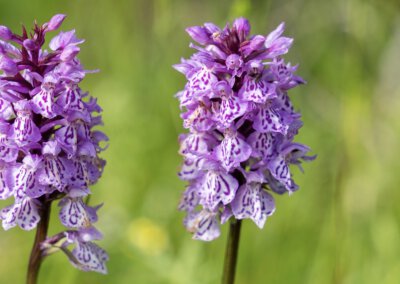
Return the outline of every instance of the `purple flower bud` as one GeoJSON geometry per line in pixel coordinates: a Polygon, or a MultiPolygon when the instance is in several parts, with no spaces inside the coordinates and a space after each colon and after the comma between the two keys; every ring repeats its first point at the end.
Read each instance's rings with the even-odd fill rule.
{"type": "Polygon", "coordinates": [[[204,45],[210,42],[210,37],[205,28],[198,26],[194,26],[186,29],[186,32],[190,35],[192,39],[201,44],[204,45]]]}
{"type": "Polygon", "coordinates": [[[54,51],[60,49],[62,49],[70,45],[76,45],[81,43],[85,41],[83,40],[77,39],[75,35],[75,30],[70,30],[72,31],[65,32],[61,32],[55,37],[50,41],[49,47],[54,51]]]}
{"type": "Polygon", "coordinates": [[[274,197],[264,189],[269,188],[272,192],[280,194],[287,192],[291,193],[298,189],[290,172],[290,164],[300,166],[302,161],[310,161],[316,157],[306,155],[311,149],[293,141],[301,125],[300,114],[296,113],[286,91],[305,81],[294,74],[297,68],[285,62],[281,56],[289,50],[293,40],[282,36],[284,29],[283,24],[267,36],[259,35],[250,36],[250,24],[245,18],[235,19],[231,29],[228,24],[223,30],[211,23],[207,23],[202,27],[193,27],[186,29],[192,38],[205,47],[193,46],[197,51],[189,60],[182,59],[182,63],[174,66],[177,70],[185,75],[188,80],[184,89],[176,95],[183,110],[182,117],[184,127],[190,132],[180,136],[180,153],[184,160],[179,176],[189,184],[183,194],[178,208],[187,213],[184,223],[187,230],[193,233],[193,238],[209,242],[220,235],[220,224],[224,224],[229,218],[244,219],[251,219],[259,228],[263,227],[268,217],[276,211],[274,197]]]}
{"type": "Polygon", "coordinates": [[[264,46],[265,41],[265,37],[261,35],[256,35],[250,40],[240,47],[240,51],[247,57],[248,56],[252,53],[256,51],[261,51],[263,46],[264,46]]]}
{"type": "Polygon", "coordinates": [[[63,61],[70,61],[79,53],[80,49],[79,47],[74,45],[70,45],[63,49],[62,54],[61,52],[60,59],[63,61]]]}
{"type": "Polygon", "coordinates": [[[17,66],[15,62],[11,59],[2,54],[0,54],[0,70],[4,71],[7,75],[12,75],[10,76],[16,75],[19,71],[17,66]]]}
{"type": "Polygon", "coordinates": [[[281,36],[284,31],[285,27],[285,23],[283,21],[275,30],[268,35],[265,41],[265,46],[266,48],[270,48],[274,42],[275,41],[281,36]]]}
{"type": "Polygon", "coordinates": [[[11,40],[13,36],[13,33],[12,32],[8,27],[4,26],[0,26],[0,39],[7,40],[11,40]]]}
{"type": "Polygon", "coordinates": [[[233,24],[233,27],[236,31],[239,37],[240,42],[241,41],[243,41],[246,39],[250,32],[251,27],[249,22],[247,19],[243,18],[239,18],[235,20],[233,24]]]}
{"type": "Polygon", "coordinates": [[[28,50],[35,50],[39,47],[38,46],[34,40],[30,39],[27,39],[23,41],[23,46],[28,50]]]}
{"type": "Polygon", "coordinates": [[[226,60],[226,64],[227,68],[233,70],[241,67],[243,63],[242,57],[236,54],[232,54],[228,56],[226,60]]]}
{"type": "Polygon", "coordinates": [[[285,23],[281,23],[275,30],[268,35],[266,39],[264,44],[265,46],[268,50],[268,58],[274,58],[280,55],[286,54],[291,46],[293,42],[293,39],[285,37],[281,37],[285,27],[285,23]]]}
{"type": "Polygon", "coordinates": [[[53,16],[47,25],[46,30],[47,31],[52,31],[56,30],[60,27],[66,16],[67,15],[60,14],[56,14],[58,15],[53,16]]]}

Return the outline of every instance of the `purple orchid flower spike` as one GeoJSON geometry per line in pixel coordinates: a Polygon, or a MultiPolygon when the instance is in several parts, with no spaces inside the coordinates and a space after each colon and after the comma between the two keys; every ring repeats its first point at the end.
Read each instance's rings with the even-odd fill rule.
{"type": "MultiPolygon", "coordinates": [[[[306,155],[310,150],[307,146],[292,142],[302,125],[300,114],[295,111],[288,95],[290,89],[305,83],[303,79],[295,74],[297,67],[285,62],[282,56],[288,52],[294,40],[283,36],[285,25],[281,24],[268,35],[250,35],[250,25],[247,19],[239,18],[234,21],[231,27],[228,25],[222,28],[210,23],[199,26],[191,27],[186,30],[190,36],[198,45],[190,44],[196,50],[190,59],[182,59],[180,64],[174,66],[176,70],[184,74],[188,81],[184,89],[176,94],[182,110],[183,126],[190,132],[180,136],[180,154],[185,158],[179,177],[189,183],[179,204],[179,210],[186,211],[185,226],[196,240],[211,241],[220,236],[220,225],[230,220],[231,224],[230,237],[237,238],[241,220],[250,219],[261,229],[275,210],[274,194],[292,193],[298,189],[290,169],[290,165],[301,166],[301,161],[312,161],[315,157],[306,155]]],[[[225,267],[229,272],[233,267],[225,267]]]]}
{"type": "MultiPolygon", "coordinates": [[[[230,215],[237,219],[251,218],[261,229],[267,217],[274,213],[273,196],[265,190],[273,191],[280,187],[291,193],[297,189],[289,169],[290,164],[300,165],[301,160],[308,161],[306,154],[310,148],[291,142],[301,125],[300,114],[296,113],[287,94],[288,90],[305,82],[294,73],[298,67],[285,62],[281,56],[288,52],[293,40],[283,36],[284,22],[267,36],[257,35],[250,36],[250,24],[246,19],[240,18],[235,20],[232,26],[221,29],[210,23],[186,29],[190,37],[204,47],[194,47],[198,51],[188,60],[182,59],[182,63],[174,66],[177,70],[185,74],[188,80],[184,90],[177,95],[181,106],[186,109],[182,116],[184,120],[184,127],[191,132],[182,136],[180,152],[186,159],[179,176],[190,183],[179,208],[188,212],[187,224],[192,224],[194,219],[208,220],[210,230],[215,228],[216,220],[220,220],[223,213],[226,220],[230,215]],[[263,180],[256,181],[250,177],[257,173],[263,175],[263,180]],[[199,204],[209,213],[195,213],[199,204]]],[[[196,234],[196,226],[189,226],[197,239],[209,240],[220,235],[214,232],[203,238],[196,234]]]]}
{"type": "Polygon", "coordinates": [[[94,128],[102,123],[100,114],[101,110],[97,103],[96,99],[81,90],[80,83],[88,72],[84,70],[77,58],[82,40],[77,38],[74,31],[61,32],[50,41],[49,49],[43,49],[46,33],[57,30],[65,19],[65,15],[57,14],[41,26],[35,23],[33,30],[30,34],[23,28],[22,35],[15,34],[7,27],[0,25],[0,199],[14,198],[14,204],[0,210],[0,219],[5,230],[18,226],[24,230],[31,230],[37,228],[36,242],[33,248],[29,265],[28,283],[36,283],[37,275],[42,257],[46,253],[39,248],[57,248],[57,244],[51,241],[61,236],[67,239],[62,248],[74,266],[82,270],[106,273],[105,263],[108,259],[107,253],[93,242],[102,238],[92,225],[98,220],[97,211],[101,206],[91,207],[85,201],[90,193],[88,187],[97,182],[101,175],[105,162],[98,156],[106,147],[102,144],[109,139],[104,133],[94,128]],[[60,221],[68,229],[53,237],[46,238],[51,202],[60,199],[60,221]],[[76,247],[70,251],[68,245],[76,247]]]}

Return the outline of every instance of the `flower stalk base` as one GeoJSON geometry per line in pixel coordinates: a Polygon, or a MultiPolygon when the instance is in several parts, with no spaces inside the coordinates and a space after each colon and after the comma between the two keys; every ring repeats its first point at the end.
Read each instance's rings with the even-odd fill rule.
{"type": "Polygon", "coordinates": [[[239,245],[241,225],[241,220],[236,220],[232,218],[230,222],[230,226],[229,230],[227,243],[225,255],[224,269],[223,273],[222,284],[234,284],[236,267],[239,245]]]}
{"type": "Polygon", "coordinates": [[[44,202],[42,207],[41,214],[41,218],[36,230],[35,238],[30,257],[28,268],[27,279],[26,284],[36,284],[39,272],[43,257],[41,250],[41,243],[46,239],[49,223],[51,207],[51,202],[44,202]]]}

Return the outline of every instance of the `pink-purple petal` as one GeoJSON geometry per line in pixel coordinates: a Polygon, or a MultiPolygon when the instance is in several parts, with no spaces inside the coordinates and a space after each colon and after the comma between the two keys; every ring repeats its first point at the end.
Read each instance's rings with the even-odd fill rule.
{"type": "Polygon", "coordinates": [[[205,241],[212,241],[220,236],[220,227],[218,222],[216,218],[216,214],[205,210],[193,213],[188,215],[185,221],[188,231],[193,232],[193,239],[205,241]]]}
{"type": "Polygon", "coordinates": [[[208,171],[204,177],[203,182],[199,191],[199,195],[201,198],[200,204],[201,203],[205,209],[214,210],[220,203],[224,204],[228,204],[234,199],[238,186],[238,181],[231,175],[223,172],[213,171],[208,171]]]}
{"type": "Polygon", "coordinates": [[[222,141],[220,145],[215,148],[215,154],[217,158],[225,169],[228,172],[234,168],[239,167],[240,163],[246,160],[250,157],[252,151],[251,146],[242,139],[236,135],[232,135],[229,130],[222,141]]]}
{"type": "Polygon", "coordinates": [[[90,220],[85,208],[85,205],[82,198],[71,198],[65,197],[60,203],[61,209],[59,215],[61,221],[63,225],[69,228],[77,228],[88,227],[90,224],[90,220]]]}
{"type": "Polygon", "coordinates": [[[247,184],[240,187],[236,195],[235,199],[232,203],[232,209],[234,216],[238,219],[245,219],[249,218],[253,220],[256,225],[261,229],[263,227],[268,216],[272,215],[275,210],[275,205],[273,197],[261,187],[261,184],[247,184]]]}
{"type": "Polygon", "coordinates": [[[107,274],[107,270],[105,262],[109,260],[108,254],[101,248],[97,245],[91,242],[78,242],[75,249],[73,249],[72,254],[76,259],[79,263],[70,262],[79,269],[86,271],[92,271],[104,274],[107,274]]]}
{"type": "Polygon", "coordinates": [[[255,130],[262,133],[269,132],[275,132],[280,133],[285,135],[286,134],[288,129],[288,125],[284,124],[284,121],[281,115],[274,109],[268,106],[264,106],[266,107],[261,108],[255,118],[253,126],[255,130]]]}

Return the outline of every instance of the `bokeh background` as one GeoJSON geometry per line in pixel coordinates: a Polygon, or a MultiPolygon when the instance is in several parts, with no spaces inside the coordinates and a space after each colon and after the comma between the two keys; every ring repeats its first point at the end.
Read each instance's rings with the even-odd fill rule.
{"type": "MultiPolygon", "coordinates": [[[[178,103],[173,95],[184,86],[185,78],[170,66],[193,52],[188,47],[190,39],[184,31],[185,27],[210,21],[222,25],[238,16],[246,16],[251,21],[254,33],[266,34],[284,20],[288,26],[286,34],[296,39],[287,57],[291,62],[300,64],[299,72],[309,83],[291,92],[292,100],[302,113],[305,124],[297,141],[310,145],[318,157],[317,161],[305,165],[305,174],[295,170],[295,178],[302,189],[290,197],[286,195],[277,197],[277,210],[261,231],[249,220],[243,226],[236,283],[350,283],[400,283],[400,154],[400,2],[396,0],[374,1],[351,0],[323,1],[314,0],[286,1],[225,0],[221,1],[148,0],[118,1],[90,0],[68,1],[41,0],[35,1],[0,1],[0,23],[18,31],[21,22],[29,26],[35,18],[42,23],[56,13],[68,14],[62,30],[76,29],[79,37],[86,39],[80,57],[86,69],[101,69],[99,74],[88,75],[82,87],[98,98],[104,110],[104,131],[110,136],[110,146],[103,156],[108,162],[103,178],[93,189],[92,203],[104,203],[97,226],[106,235],[101,244],[110,254],[108,276],[81,272],[73,268],[61,252],[45,260],[40,275],[40,283],[96,283],[193,284],[218,283],[220,279],[227,231],[224,226],[222,237],[211,243],[194,242],[182,226],[183,214],[175,210],[185,184],[176,176],[181,160],[177,153],[177,135],[182,132],[178,103]]],[[[0,231],[0,283],[23,283],[34,232],[24,232],[17,228],[7,232],[0,231]]],[[[56,233],[61,229],[54,204],[50,233],[56,233]]]]}

